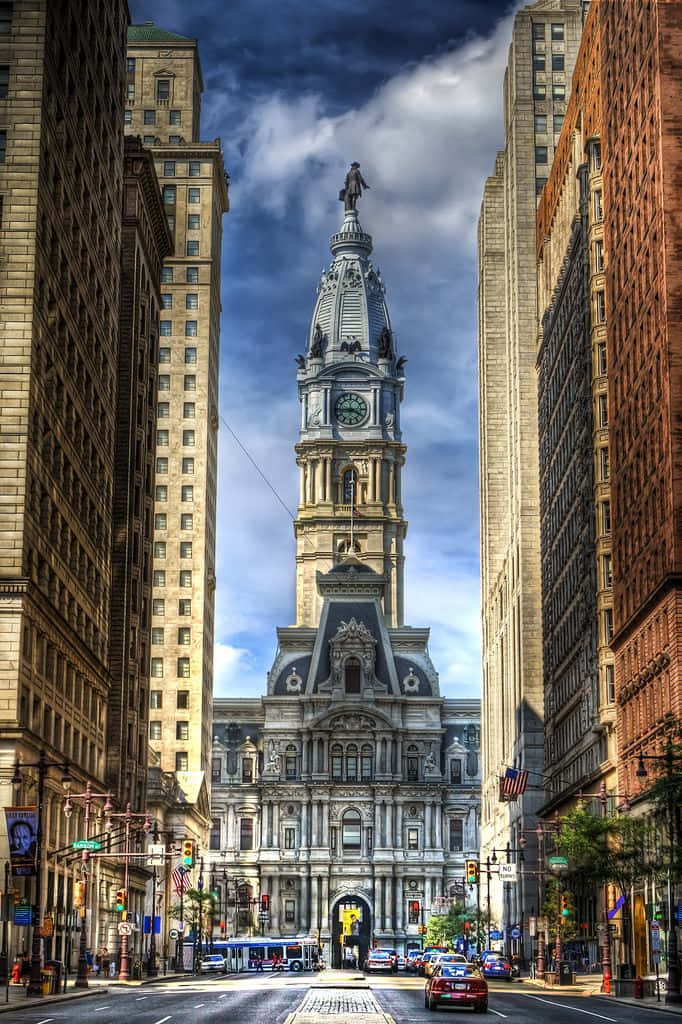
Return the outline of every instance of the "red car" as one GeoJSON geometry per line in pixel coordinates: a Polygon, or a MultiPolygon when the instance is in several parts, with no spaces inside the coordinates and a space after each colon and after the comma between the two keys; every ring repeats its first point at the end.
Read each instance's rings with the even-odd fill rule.
{"type": "Polygon", "coordinates": [[[437,965],[433,976],[428,979],[425,989],[425,1007],[431,1010],[444,1005],[457,1005],[472,1008],[476,1012],[486,1013],[488,1009],[488,986],[480,971],[470,963],[437,965]]]}

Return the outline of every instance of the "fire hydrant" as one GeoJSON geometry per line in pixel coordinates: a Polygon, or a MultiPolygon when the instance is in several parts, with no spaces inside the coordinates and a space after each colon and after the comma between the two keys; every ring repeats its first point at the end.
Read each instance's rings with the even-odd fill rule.
{"type": "Polygon", "coordinates": [[[639,976],[634,979],[634,998],[641,999],[643,998],[643,979],[639,976]]]}

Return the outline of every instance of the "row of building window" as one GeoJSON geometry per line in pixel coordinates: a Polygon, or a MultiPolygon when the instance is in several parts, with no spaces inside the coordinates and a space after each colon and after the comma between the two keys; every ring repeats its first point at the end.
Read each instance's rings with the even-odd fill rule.
{"type": "MultiPolygon", "coordinates": [[[[167,513],[156,513],[154,517],[154,526],[155,530],[166,530],[168,527],[168,520],[167,513]]],[[[193,513],[181,513],[179,520],[179,525],[181,530],[189,530],[193,529],[193,513]]],[[[182,570],[188,573],[191,584],[191,572],[182,570]]],[[[182,585],[190,585],[188,584],[181,584],[182,585]]]]}
{"type": "MultiPolygon", "coordinates": [[[[532,23],[532,41],[545,40],[546,36],[546,23],[543,21],[537,21],[532,23]]],[[[563,23],[551,23],[550,32],[550,36],[553,41],[563,41],[565,36],[565,28],[563,23]]]]}
{"type": "MultiPolygon", "coordinates": [[[[196,435],[194,429],[186,429],[182,431],[182,442],[183,446],[195,446],[196,442],[196,435]]],[[[169,445],[169,430],[165,429],[158,429],[156,433],[156,442],[157,448],[167,446],[169,445]]]]}
{"type": "MultiPolygon", "coordinates": [[[[566,97],[566,86],[562,83],[552,83],[551,96],[554,101],[564,101],[566,97]]],[[[545,100],[547,97],[547,85],[544,83],[535,82],[533,88],[533,97],[537,100],[545,100]]]]}
{"type": "MultiPolygon", "coordinates": [[[[551,70],[554,72],[563,72],[565,69],[565,58],[563,53],[551,53],[551,70]]],[[[546,69],[546,57],[544,53],[537,53],[533,55],[532,64],[534,72],[544,72],[546,69]]]]}
{"type": "MultiPolygon", "coordinates": [[[[173,328],[173,321],[169,320],[160,320],[160,335],[163,337],[170,336],[174,333],[173,328]]],[[[184,334],[188,337],[197,337],[197,320],[185,320],[184,334]]],[[[190,363],[192,362],[196,363],[196,348],[192,349],[185,349],[185,362],[190,363]],[[187,356],[193,354],[193,358],[187,356]]]]}
{"type": "MultiPolygon", "coordinates": [[[[164,185],[162,191],[162,197],[165,205],[175,206],[177,201],[177,187],[174,185],[164,185]]],[[[186,190],[187,202],[192,205],[201,203],[201,187],[188,187],[186,190]]]]}
{"type": "MultiPolygon", "coordinates": [[[[198,309],[199,298],[197,293],[187,293],[185,296],[185,309],[198,309]]],[[[163,293],[161,296],[161,301],[162,309],[169,310],[173,308],[173,293],[163,293]]]]}
{"type": "MultiPolygon", "coordinates": [[[[200,214],[188,214],[187,219],[186,227],[188,231],[199,231],[201,228],[200,214]]],[[[174,214],[167,213],[166,217],[170,231],[175,233],[176,225],[176,218],[174,214]]],[[[187,255],[199,255],[199,251],[197,248],[196,252],[187,251],[187,255]]]]}
{"type": "MultiPolygon", "coordinates": [[[[163,646],[165,642],[165,632],[163,627],[153,627],[151,633],[151,643],[155,646],[159,645],[163,646]]],[[[191,641],[191,627],[179,627],[177,631],[177,643],[180,645],[188,645],[191,641]]]]}
{"type": "MultiPolygon", "coordinates": [[[[175,708],[178,710],[188,710],[190,706],[190,690],[177,690],[175,693],[175,708]]],[[[150,690],[150,703],[149,705],[151,710],[161,710],[163,707],[163,691],[159,690],[150,690]]]]}
{"type": "MultiPolygon", "coordinates": [[[[359,747],[355,744],[347,744],[344,750],[340,744],[335,744],[330,751],[330,773],[333,780],[361,781],[371,781],[374,776],[374,750],[370,744],[365,744],[359,747]]],[[[284,754],[283,765],[285,778],[289,780],[297,779],[299,774],[299,756],[292,745],[284,754]]],[[[244,756],[241,761],[241,781],[245,783],[254,782],[254,759],[244,756]]],[[[450,759],[450,784],[461,785],[463,761],[459,758],[450,759]]],[[[222,762],[220,758],[214,758],[212,762],[212,782],[219,784],[222,780],[222,762]]],[[[417,778],[419,773],[418,758],[411,758],[406,758],[408,778],[417,778]]]]}
{"type": "MultiPolygon", "coordinates": [[[[341,849],[347,853],[358,853],[362,852],[363,829],[360,813],[354,810],[348,810],[343,815],[341,827],[341,849]]],[[[239,821],[239,850],[246,851],[254,849],[254,819],[249,817],[241,817],[239,821]]],[[[448,843],[450,852],[463,852],[463,822],[459,819],[449,818],[448,843]]],[[[417,826],[408,826],[405,830],[405,847],[410,853],[421,849],[421,829],[417,826]]],[[[297,827],[285,826],[282,831],[283,846],[285,850],[299,849],[300,844],[297,827]]],[[[210,837],[210,850],[220,850],[222,837],[221,820],[216,818],[212,822],[210,837]]],[[[338,829],[334,826],[330,830],[330,846],[332,853],[336,853],[338,846],[338,829]]],[[[373,846],[373,828],[368,825],[365,829],[366,850],[371,853],[373,846]]],[[[155,739],[161,739],[161,722],[149,723],[158,727],[158,736],[150,736],[155,739]]],[[[180,736],[176,727],[176,739],[187,739],[188,735],[180,736]]],[[[188,725],[188,723],[177,723],[177,727],[188,725]]]]}
{"type": "MultiPolygon", "coordinates": [[[[177,721],[175,724],[175,736],[176,740],[189,740],[189,721],[177,721]]],[[[162,721],[154,720],[149,722],[150,730],[150,740],[160,741],[162,738],[162,721]]]]}
{"type": "MultiPolygon", "coordinates": [[[[173,126],[178,126],[182,124],[181,110],[177,109],[169,109],[168,125],[173,126]]],[[[132,125],[133,118],[132,115],[132,110],[128,109],[124,111],[124,125],[132,125]]],[[[127,90],[127,97],[129,101],[134,101],[135,97],[134,85],[132,89],[129,82],[127,90]]],[[[154,120],[153,124],[160,123],[154,120]]]]}
{"type": "MultiPolygon", "coordinates": [[[[158,540],[154,542],[153,554],[155,559],[165,559],[167,555],[167,542],[162,540],[158,540]]],[[[192,541],[181,541],[179,545],[179,554],[180,558],[185,559],[192,557],[192,541]]],[[[157,570],[161,572],[165,574],[165,570],[157,570]]]]}
{"type": "MultiPolygon", "coordinates": [[[[190,678],[191,671],[190,658],[186,657],[181,657],[176,660],[176,674],[177,678],[190,678]]],[[[152,678],[164,678],[164,658],[151,658],[151,669],[150,674],[152,678]]]]}
{"type": "MultiPolygon", "coordinates": [[[[195,266],[187,266],[185,269],[185,279],[187,284],[199,284],[199,268],[195,266]]],[[[162,268],[161,275],[161,284],[170,284],[174,283],[174,267],[167,265],[162,268]]]]}
{"type": "MultiPolygon", "coordinates": [[[[193,485],[189,484],[182,484],[180,491],[180,501],[183,503],[189,503],[193,502],[193,485]]],[[[160,484],[155,486],[155,502],[164,503],[168,501],[168,486],[165,484],[160,484]]]]}
{"type": "MultiPolygon", "coordinates": [[[[165,598],[154,598],[152,601],[152,615],[155,617],[165,617],[165,598]]],[[[191,599],[180,599],[178,602],[178,616],[191,616],[191,599]]]]}
{"type": "MultiPolygon", "coordinates": [[[[195,468],[195,462],[193,457],[185,457],[180,460],[180,470],[183,475],[193,475],[195,468]]],[[[169,461],[167,457],[157,457],[156,462],[156,471],[157,475],[167,475],[169,471],[169,461]]]]}
{"type": "MultiPolygon", "coordinates": [[[[196,407],[194,402],[183,402],[182,419],[192,419],[196,418],[196,407]]],[[[157,419],[170,418],[170,403],[165,401],[157,403],[157,419]]],[[[168,352],[170,356],[170,349],[160,350],[160,362],[165,362],[169,361],[161,357],[163,352],[168,352]]]]}
{"type": "MultiPolygon", "coordinates": [[[[548,129],[548,116],[545,114],[534,114],[534,124],[536,134],[546,134],[548,129]]],[[[564,115],[562,114],[553,114],[553,131],[555,134],[559,134],[563,125],[564,115]]]]}
{"type": "MultiPolygon", "coordinates": [[[[183,390],[187,392],[196,392],[196,375],[185,375],[183,379],[183,390]]],[[[159,374],[157,381],[157,389],[160,391],[166,391],[170,390],[170,385],[171,379],[169,374],[159,374]]]]}

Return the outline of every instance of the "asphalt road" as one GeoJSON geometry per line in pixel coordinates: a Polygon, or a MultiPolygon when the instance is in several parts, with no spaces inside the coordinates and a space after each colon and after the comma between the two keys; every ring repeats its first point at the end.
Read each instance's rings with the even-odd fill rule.
{"type": "MultiPolygon", "coordinates": [[[[611,1001],[603,997],[565,996],[528,987],[524,990],[522,983],[489,982],[489,1012],[486,1019],[491,1024],[501,1019],[511,1024],[532,1024],[536,1022],[556,1024],[665,1024],[675,1018],[658,1011],[611,1001]]],[[[371,984],[374,994],[382,1009],[391,1014],[396,1024],[422,1024],[448,1020],[471,1024],[486,1018],[468,1010],[446,1007],[432,1012],[424,1007],[424,984],[407,987],[407,979],[400,978],[390,987],[386,980],[372,979],[371,984]]]]}
{"type": "Polygon", "coordinates": [[[106,993],[96,993],[86,998],[14,1010],[0,1015],[0,1024],[79,1024],[192,1024],[196,1022],[219,1022],[225,1024],[280,1024],[301,1001],[307,989],[307,981],[300,978],[265,975],[261,977],[225,980],[220,978],[162,984],[131,989],[111,989],[106,993]]]}
{"type": "MultiPolygon", "coordinates": [[[[95,993],[84,999],[11,1010],[0,1015],[0,1024],[188,1024],[202,1022],[228,1024],[280,1024],[301,1002],[314,979],[309,976],[265,975],[239,978],[207,978],[95,993]]],[[[565,996],[515,984],[492,982],[490,986],[488,1024],[501,1018],[511,1024],[663,1024],[671,1018],[655,1010],[614,1002],[602,997],[565,996]]],[[[483,1019],[469,1010],[445,1008],[430,1012],[424,1006],[424,985],[423,980],[401,975],[395,977],[371,977],[368,982],[380,1007],[392,1016],[396,1024],[422,1024],[450,1019],[472,1024],[483,1019]]]]}

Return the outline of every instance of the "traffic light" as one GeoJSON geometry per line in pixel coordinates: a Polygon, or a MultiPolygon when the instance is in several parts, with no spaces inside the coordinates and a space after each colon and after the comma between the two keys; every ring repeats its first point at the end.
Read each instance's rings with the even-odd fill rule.
{"type": "Polygon", "coordinates": [[[269,894],[261,894],[261,913],[269,913],[269,901],[270,899],[269,894]]]}
{"type": "Polygon", "coordinates": [[[561,892],[561,914],[564,918],[570,916],[571,911],[570,900],[570,894],[566,891],[561,892]]]}
{"type": "Polygon", "coordinates": [[[420,911],[420,904],[418,900],[410,900],[410,910],[411,914],[418,918],[420,911]]]}
{"type": "Polygon", "coordinates": [[[478,884],[479,878],[479,863],[474,859],[468,859],[466,862],[466,879],[468,884],[478,884]]]}
{"type": "Polygon", "coordinates": [[[183,866],[191,868],[194,863],[194,842],[190,839],[184,839],[182,847],[183,866]]]}
{"type": "Polygon", "coordinates": [[[122,888],[122,889],[117,890],[116,897],[116,911],[124,911],[126,903],[126,890],[122,888]]]}

